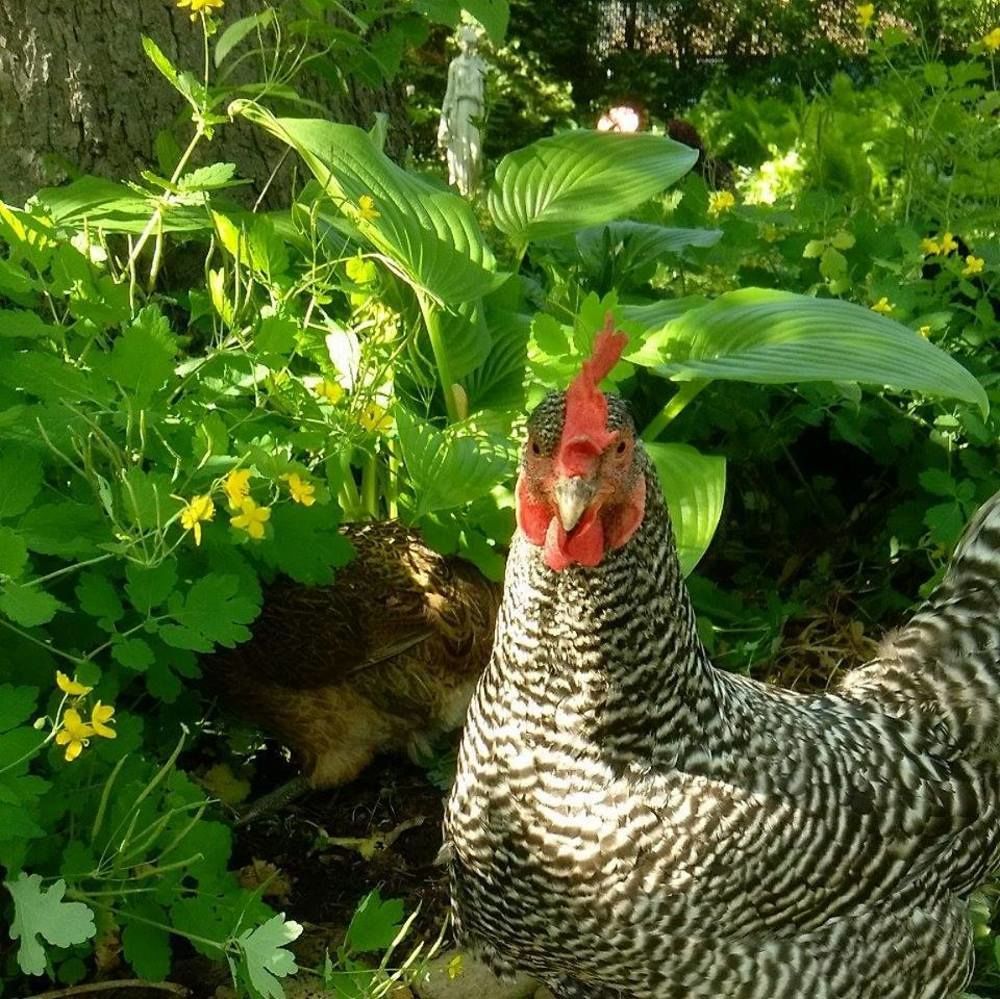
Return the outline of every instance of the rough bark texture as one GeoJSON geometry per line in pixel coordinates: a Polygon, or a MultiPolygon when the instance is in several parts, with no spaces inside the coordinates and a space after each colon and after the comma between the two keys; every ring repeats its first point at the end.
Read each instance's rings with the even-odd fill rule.
{"type": "MultiPolygon", "coordinates": [[[[171,0],[0,0],[0,199],[18,205],[39,187],[60,182],[77,173],[93,173],[114,179],[135,177],[141,168],[155,167],[154,142],[159,130],[171,126],[182,146],[192,134],[182,100],[149,62],[142,49],[141,34],[150,35],[177,66],[199,72],[203,61],[201,31],[171,0]]],[[[284,149],[244,121],[222,127],[205,156],[236,163],[240,175],[263,185],[284,149]]],[[[389,109],[395,126],[406,121],[395,92],[352,89],[348,95],[308,95],[330,107],[330,117],[369,126],[374,110],[389,109]]],[[[226,23],[260,8],[251,0],[227,0],[224,15],[226,23]]],[[[285,199],[292,171],[284,170],[268,200],[285,199]]],[[[396,150],[405,140],[405,133],[393,128],[396,150]]]]}

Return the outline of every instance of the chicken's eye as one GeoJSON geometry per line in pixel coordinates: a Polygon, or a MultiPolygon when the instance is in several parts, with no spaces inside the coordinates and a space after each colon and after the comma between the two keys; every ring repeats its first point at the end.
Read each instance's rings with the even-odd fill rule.
{"type": "Polygon", "coordinates": [[[541,449],[537,442],[533,441],[531,443],[531,450],[533,455],[537,456],[541,456],[541,449]]]}
{"type": "Polygon", "coordinates": [[[624,454],[627,449],[627,443],[625,440],[621,440],[618,444],[616,450],[619,455],[624,454]]]}

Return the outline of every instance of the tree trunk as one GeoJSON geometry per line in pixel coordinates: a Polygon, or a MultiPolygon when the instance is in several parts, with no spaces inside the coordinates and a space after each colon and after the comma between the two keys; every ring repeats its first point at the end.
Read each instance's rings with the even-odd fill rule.
{"type": "MultiPolygon", "coordinates": [[[[136,178],[140,169],[157,169],[153,143],[161,129],[169,128],[182,148],[193,133],[183,100],[145,57],[140,36],[148,34],[179,69],[189,69],[200,78],[203,59],[201,27],[171,0],[0,0],[0,199],[18,205],[39,187],[58,183],[83,172],[115,179],[136,178]]],[[[239,175],[262,186],[286,149],[243,120],[221,126],[200,162],[221,160],[236,163],[239,175]]],[[[397,93],[386,88],[375,92],[353,87],[349,96],[316,94],[314,80],[309,96],[328,105],[331,117],[370,127],[374,110],[389,110],[394,127],[405,120],[397,93]]],[[[249,0],[227,0],[221,19],[228,23],[260,8],[249,0]]],[[[286,168],[271,188],[269,201],[287,202],[292,171],[286,168]]],[[[406,131],[390,130],[397,151],[405,141],[406,131]]]]}

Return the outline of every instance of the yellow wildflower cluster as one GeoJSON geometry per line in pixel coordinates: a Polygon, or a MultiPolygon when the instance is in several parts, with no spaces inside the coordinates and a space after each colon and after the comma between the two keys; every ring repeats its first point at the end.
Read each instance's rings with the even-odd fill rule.
{"type": "Polygon", "coordinates": [[[210,14],[213,10],[221,10],[224,6],[225,0],[177,0],[177,6],[181,9],[190,8],[190,17],[193,22],[201,13],[206,12],[210,14]]]}
{"type": "Polygon", "coordinates": [[[963,276],[971,276],[977,274],[982,273],[985,265],[985,260],[971,254],[965,257],[965,265],[962,272],[963,276]]]}
{"type": "Polygon", "coordinates": [[[1000,48],[1000,27],[995,27],[982,38],[982,43],[986,49],[992,53],[997,52],[1000,48]]]}
{"type": "Polygon", "coordinates": [[[959,245],[951,232],[945,232],[934,238],[928,237],[921,240],[921,249],[924,255],[947,255],[957,250],[959,245]]]}
{"type": "Polygon", "coordinates": [[[370,195],[366,194],[359,197],[357,204],[354,208],[353,213],[358,220],[366,222],[372,222],[379,218],[382,214],[377,210],[375,199],[370,195]]]}
{"type": "Polygon", "coordinates": [[[709,197],[708,212],[712,215],[717,216],[732,209],[736,204],[736,199],[733,192],[726,190],[712,192],[709,197]]]}
{"type": "Polygon", "coordinates": [[[228,474],[223,482],[223,489],[226,494],[230,510],[238,510],[243,500],[249,496],[250,488],[249,483],[252,473],[249,469],[235,469],[228,474]]]}
{"type": "Polygon", "coordinates": [[[315,502],[315,486],[302,478],[298,473],[290,473],[281,477],[287,483],[290,496],[293,501],[307,507],[312,506],[315,502]]]}
{"type": "Polygon", "coordinates": [[[210,495],[206,494],[194,495],[181,512],[180,518],[183,529],[193,532],[196,545],[200,546],[202,538],[202,523],[212,521],[214,517],[215,510],[214,503],[210,495]]]}
{"type": "Polygon", "coordinates": [[[855,10],[856,18],[858,26],[863,30],[867,30],[870,26],[874,18],[875,13],[875,9],[874,5],[870,3],[856,5],[855,10]]]}
{"type": "MultiPolygon", "coordinates": [[[[254,540],[263,540],[272,512],[270,506],[258,504],[250,495],[253,472],[245,467],[231,470],[221,482],[221,489],[226,495],[230,512],[230,524],[254,540]]],[[[201,494],[191,498],[182,510],[180,517],[182,525],[185,529],[193,532],[196,544],[200,544],[202,539],[202,524],[214,518],[215,508],[211,494],[201,494]]],[[[286,483],[290,499],[295,503],[309,508],[316,503],[316,486],[305,476],[294,472],[280,476],[281,480],[286,483]]]]}
{"type": "Polygon", "coordinates": [[[384,432],[392,428],[393,422],[392,416],[380,404],[372,403],[364,408],[359,416],[360,425],[368,432],[384,432]]]}
{"type": "Polygon", "coordinates": [[[336,382],[328,379],[324,379],[314,387],[315,394],[322,400],[332,405],[336,405],[343,396],[344,392],[343,388],[336,382]]]}
{"type": "Polygon", "coordinates": [[[230,522],[232,526],[245,532],[251,539],[260,540],[265,536],[265,525],[270,518],[271,512],[269,507],[259,505],[249,497],[242,500],[239,506],[239,512],[231,518],[230,522]]]}
{"type": "Polygon", "coordinates": [[[894,309],[894,305],[890,303],[887,297],[883,296],[875,303],[871,306],[871,310],[882,315],[890,315],[894,309]]]}
{"type": "Polygon", "coordinates": [[[58,670],[56,676],[56,685],[66,696],[73,699],[72,705],[63,711],[55,732],[55,740],[57,745],[65,747],[64,757],[69,763],[78,758],[93,736],[114,739],[118,733],[108,724],[112,721],[116,709],[110,705],[104,705],[98,700],[91,709],[89,722],[85,722],[77,708],[82,700],[91,692],[92,688],[83,684],[58,670]]]}

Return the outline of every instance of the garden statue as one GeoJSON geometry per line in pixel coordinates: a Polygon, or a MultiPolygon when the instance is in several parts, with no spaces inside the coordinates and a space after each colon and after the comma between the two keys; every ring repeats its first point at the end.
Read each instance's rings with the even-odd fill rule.
{"type": "Polygon", "coordinates": [[[479,35],[474,27],[467,25],[460,28],[458,34],[460,53],[449,65],[447,88],[443,104],[438,134],[438,145],[446,150],[450,184],[457,187],[461,194],[466,195],[478,185],[482,164],[482,146],[480,125],[484,109],[484,79],[489,65],[477,54],[479,35]]]}

